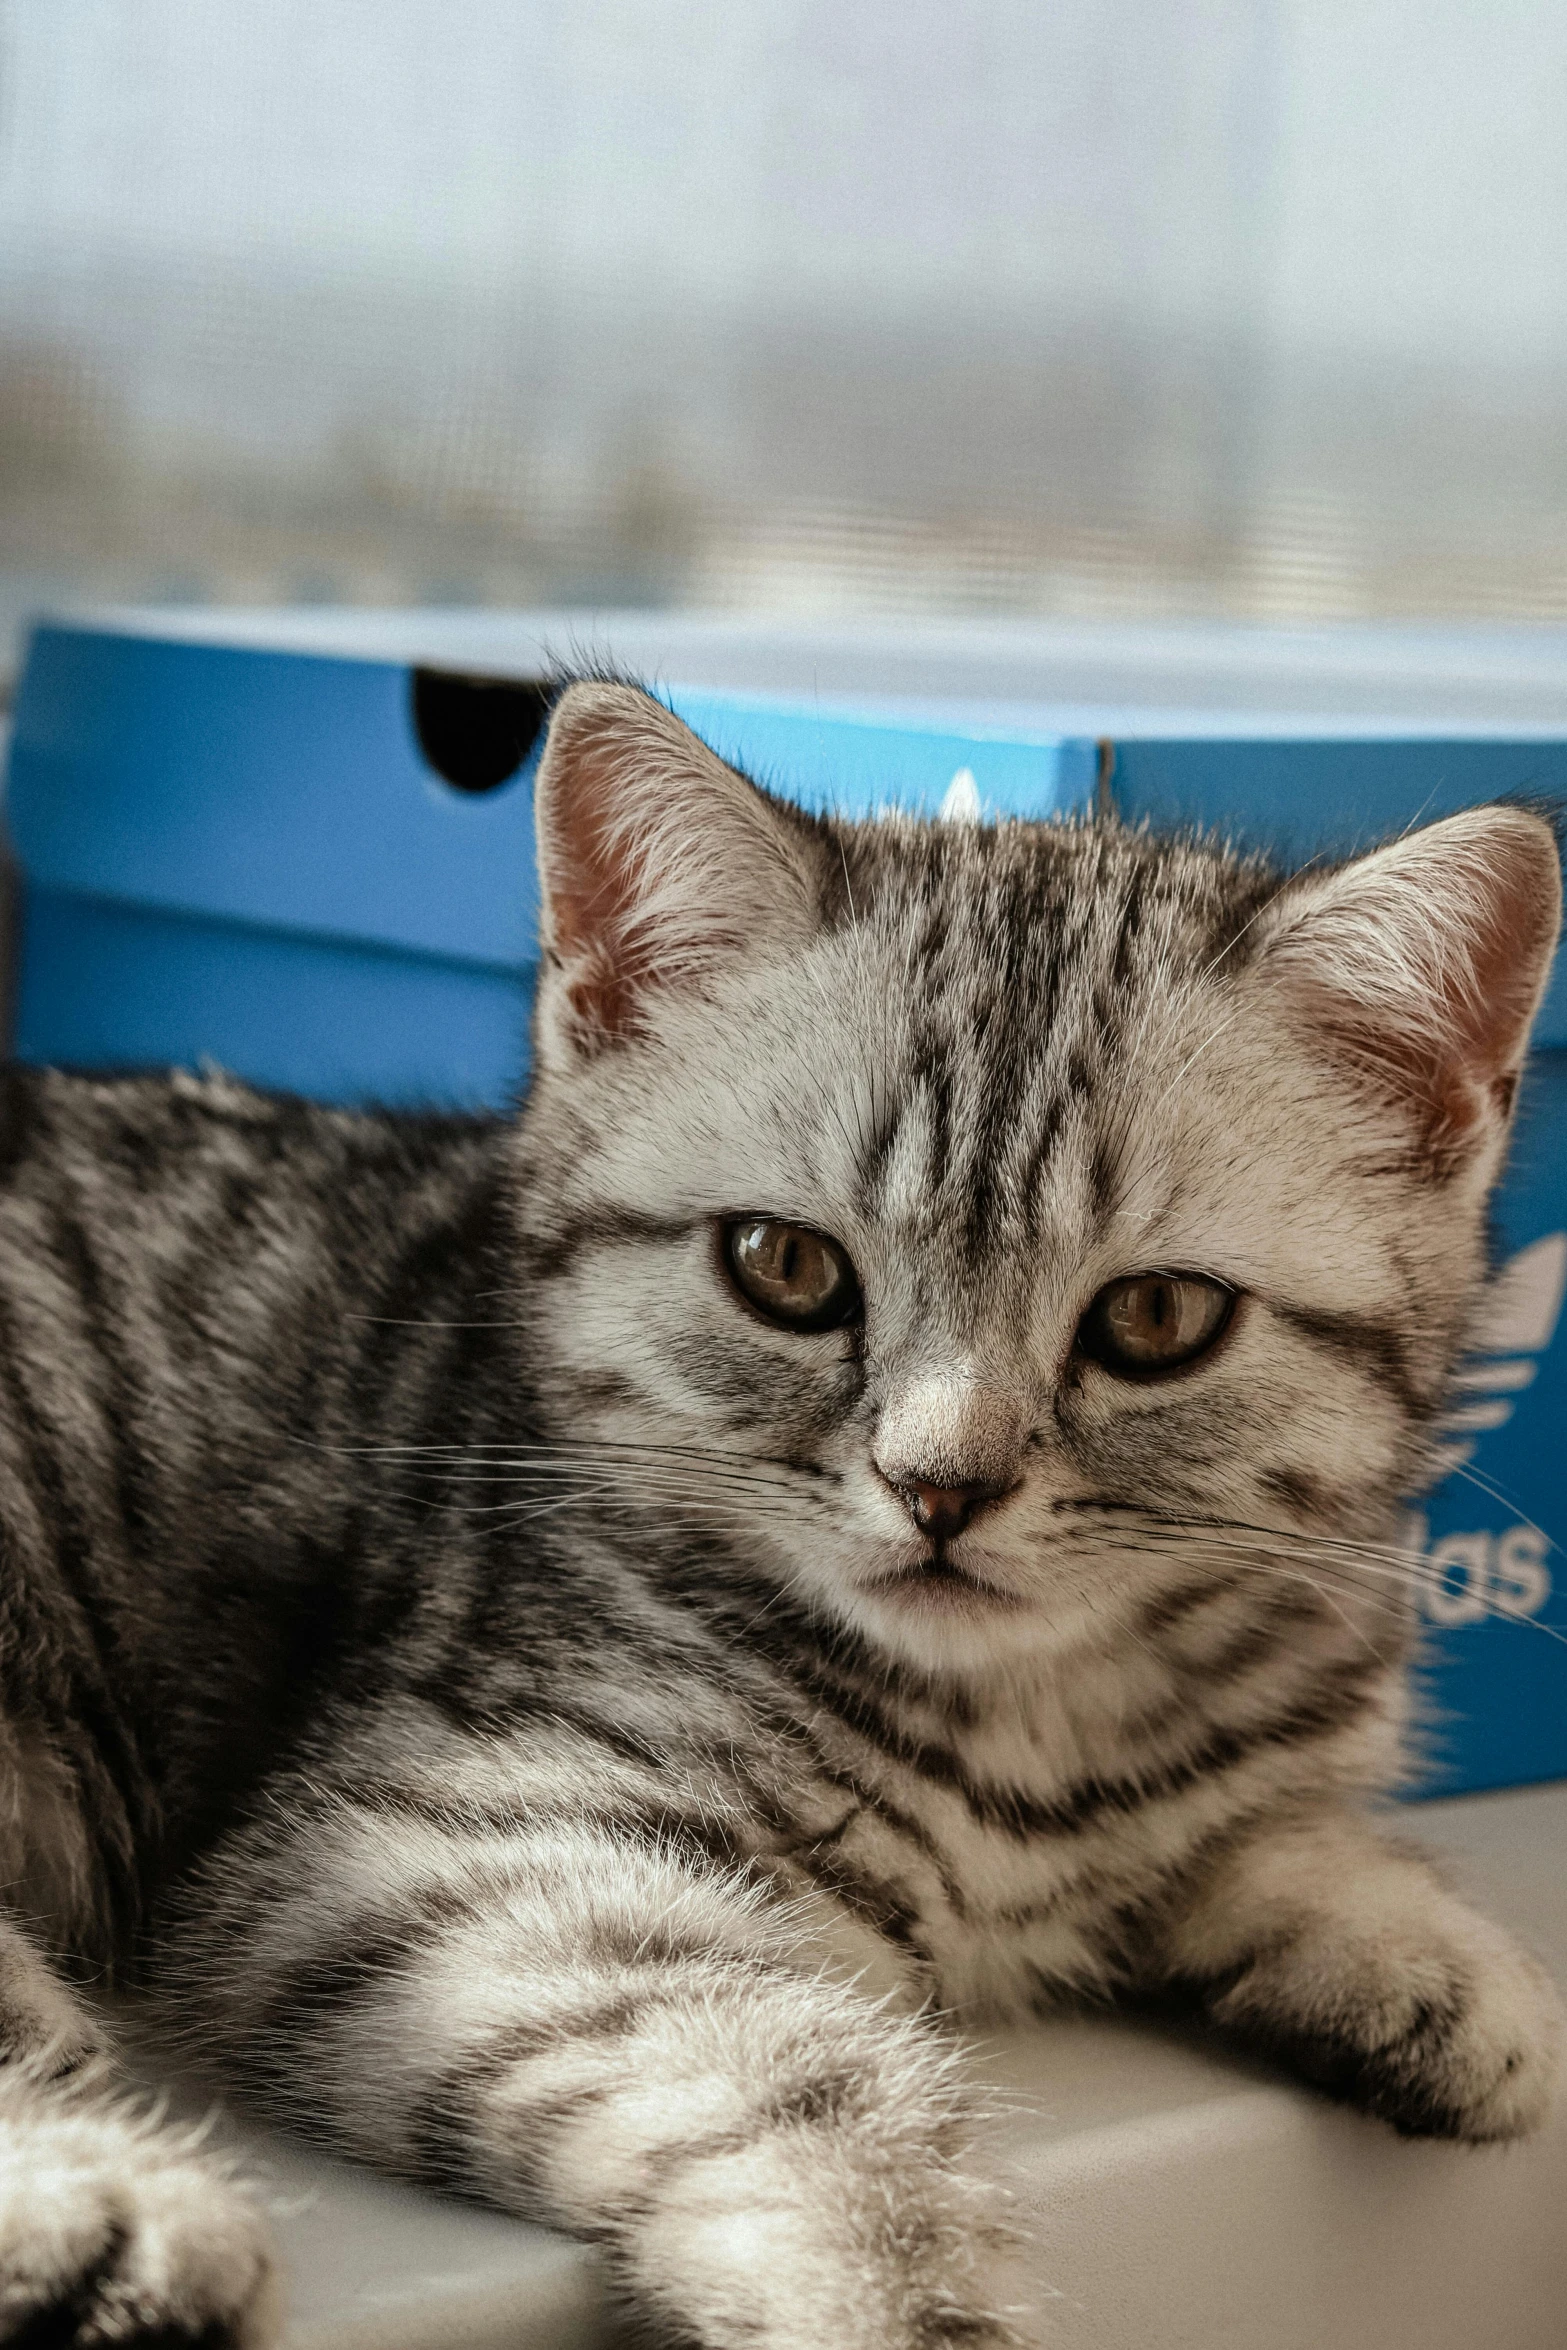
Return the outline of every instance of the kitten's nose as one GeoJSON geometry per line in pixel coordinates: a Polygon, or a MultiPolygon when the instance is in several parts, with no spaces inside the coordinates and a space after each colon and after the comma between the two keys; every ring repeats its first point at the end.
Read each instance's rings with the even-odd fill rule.
{"type": "Polygon", "coordinates": [[[878,1473],[907,1511],[915,1526],[938,1543],[958,1536],[982,1510],[1011,1492],[1020,1480],[1025,1422],[1018,1398],[962,1371],[927,1374],[896,1387],[883,1409],[871,1458],[878,1473]]]}
{"type": "Polygon", "coordinates": [[[910,1480],[895,1487],[917,1528],[939,1542],[956,1537],[985,1506],[999,1498],[1007,1488],[994,1482],[974,1482],[950,1486],[910,1480]]]}

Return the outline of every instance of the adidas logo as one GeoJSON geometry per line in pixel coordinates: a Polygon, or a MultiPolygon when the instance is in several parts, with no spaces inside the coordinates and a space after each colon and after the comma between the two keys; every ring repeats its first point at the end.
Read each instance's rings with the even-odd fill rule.
{"type": "MultiPolygon", "coordinates": [[[[1538,1359],[1553,1343],[1567,1287],[1567,1232],[1546,1235],[1511,1258],[1491,1283],[1473,1325],[1471,1349],[1454,1383],[1454,1401],[1442,1421],[1441,1465],[1449,1472],[1462,1468],[1476,1453],[1481,1435],[1505,1425],[1537,1373],[1538,1359]]],[[[1429,1520],[1412,1512],[1408,1537],[1412,1547],[1425,1553],[1428,1572],[1420,1590],[1423,1612],[1433,1623],[1452,1629],[1500,1617],[1539,1617],[1553,1591],[1549,1555],[1555,1547],[1543,1529],[1524,1519],[1497,1533],[1483,1530],[1447,1534],[1428,1546],[1429,1520]]]]}
{"type": "Polygon", "coordinates": [[[1510,1258],[1488,1288],[1473,1326],[1470,1353],[1454,1381],[1454,1402],[1439,1424],[1444,1438],[1439,1455],[1446,1470],[1463,1465],[1475,1455],[1479,1435],[1506,1425],[1516,1407],[1516,1400],[1535,1380],[1538,1357],[1551,1346],[1567,1287],[1567,1231],[1546,1235],[1510,1258]]]}

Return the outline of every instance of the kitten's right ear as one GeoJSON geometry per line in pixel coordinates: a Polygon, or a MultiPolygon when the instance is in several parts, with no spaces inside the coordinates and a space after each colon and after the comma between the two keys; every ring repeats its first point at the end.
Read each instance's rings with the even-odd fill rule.
{"type": "Polygon", "coordinates": [[[1523,808],[1499,805],[1472,809],[1407,835],[1332,874],[1303,876],[1281,893],[1264,922],[1258,961],[1324,1045],[1367,1084],[1413,1113],[1419,1147],[1437,1173],[1505,1132],[1533,1021],[1549,977],[1560,925],[1562,894],[1557,844],[1550,824],[1523,808]]]}
{"type": "Polygon", "coordinates": [[[720,970],[803,943],[818,923],[820,847],[807,819],[792,817],[726,764],[663,705],[633,685],[585,680],[569,687],[554,710],[535,788],[544,960],[540,991],[539,1048],[545,1060],[593,1052],[637,1032],[656,995],[669,991],[698,992],[720,970]]]}

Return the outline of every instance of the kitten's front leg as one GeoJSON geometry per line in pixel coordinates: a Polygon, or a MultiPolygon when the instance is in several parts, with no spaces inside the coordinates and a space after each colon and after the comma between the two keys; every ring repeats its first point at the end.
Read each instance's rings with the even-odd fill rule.
{"type": "Polygon", "coordinates": [[[1196,1985],[1215,2021],[1269,2050],[1322,2087],[1408,2133],[1482,2142],[1517,2137],[1539,2126],[1547,2107],[1562,2027],[1561,2003],[1543,1971],[1499,1928],[1448,1891],[1426,1859],[1337,1808],[1251,1830],[1246,1841],[1219,1860],[1171,1928],[1163,1959],[1171,1977],[1196,1985]]]}
{"type": "MultiPolygon", "coordinates": [[[[821,1973],[795,1921],[733,1871],[669,1840],[584,1820],[481,1830],[453,1814],[414,1822],[348,1804],[294,1848],[230,1852],[231,1896],[209,1881],[203,1908],[230,1967],[231,2006],[219,1987],[218,2040],[291,2111],[381,2166],[553,2222],[602,2245],[627,2302],[657,2329],[710,2350],[979,2350],[1014,2338],[989,2305],[998,2288],[984,2203],[959,2170],[964,2130],[952,2056],[937,2030],[821,1973]]],[[[194,1949],[189,1974],[211,1978],[207,1956],[194,1949]]]]}

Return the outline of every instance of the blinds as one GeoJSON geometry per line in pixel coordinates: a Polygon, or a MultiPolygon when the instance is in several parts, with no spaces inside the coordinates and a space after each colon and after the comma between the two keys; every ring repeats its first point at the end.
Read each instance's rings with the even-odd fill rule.
{"type": "Polygon", "coordinates": [[[640,602],[825,615],[920,612],[1561,617],[1567,609],[1567,178],[1567,13],[1543,0],[1498,0],[1483,11],[1416,0],[1050,0],[855,0],[273,0],[0,0],[0,621],[60,593],[287,601],[640,602]]]}

